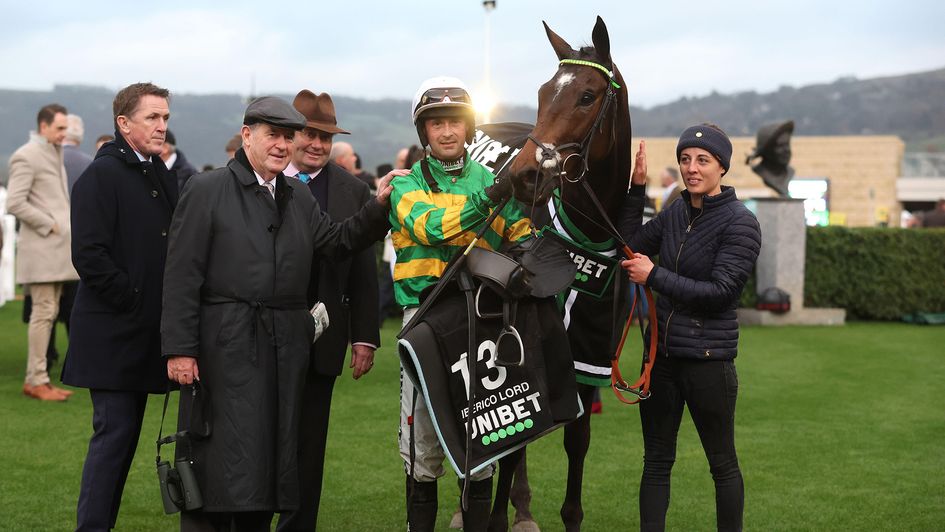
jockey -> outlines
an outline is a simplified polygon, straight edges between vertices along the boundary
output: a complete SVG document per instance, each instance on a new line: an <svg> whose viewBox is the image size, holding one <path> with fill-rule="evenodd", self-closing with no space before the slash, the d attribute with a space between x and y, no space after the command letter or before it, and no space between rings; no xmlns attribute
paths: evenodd
<svg viewBox="0 0 945 532"><path fill-rule="evenodd" d="M413 166L409 175L395 179L392 184L390 223L395 252L394 285L396 302L405 308L403 324L407 325L419 306L421 291L435 284L444 271L450 259L471 242L481 224L500 201L511 194L512 187L507 179L497 179L482 165L470 159L464 145L471 142L475 128L475 114L470 95L462 81L448 77L434 77L423 82L413 99L411 111L421 145L427 150L427 155ZM407 478L407 514L409 530L433 530L437 511L437 479L445 474L443 463L445 457L422 394L416 391L401 369L401 418L399 440ZM476 245L497 250L504 242L516 242L529 237L529 221L515 202L509 202ZM489 516L494 468L490 467L470 476L469 509L464 514L465 530L485 530Z"/></svg>

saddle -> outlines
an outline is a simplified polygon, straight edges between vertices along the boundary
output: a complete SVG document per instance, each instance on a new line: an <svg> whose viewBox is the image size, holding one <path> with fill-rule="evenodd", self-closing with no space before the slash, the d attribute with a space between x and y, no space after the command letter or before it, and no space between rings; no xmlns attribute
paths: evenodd
<svg viewBox="0 0 945 532"><path fill-rule="evenodd" d="M494 461L579 416L583 412L577 394L569 344L553 296L566 287L575 276L576 268L567 251L556 242L538 237L513 246L501 253L482 248L471 248L447 288L428 294L422 306L431 310L410 323L399 335L398 349L404 373L424 396L439 439L450 462L460 477L466 479Z"/></svg>
<svg viewBox="0 0 945 532"><path fill-rule="evenodd" d="M502 319L502 329L496 341L496 364L505 366L524 365L524 348L520 334L515 325L518 303L524 297L544 298L552 296L565 289L575 277L576 267L565 248L558 242L544 237L534 237L510 248L507 255L482 248L473 248L467 259L466 266L470 274L480 282L474 296L475 314L479 320Z"/></svg>

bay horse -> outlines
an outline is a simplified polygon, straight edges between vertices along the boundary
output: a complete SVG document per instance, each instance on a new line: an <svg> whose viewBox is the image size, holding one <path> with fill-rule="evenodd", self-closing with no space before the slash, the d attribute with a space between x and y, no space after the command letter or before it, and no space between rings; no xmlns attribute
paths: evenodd
<svg viewBox="0 0 945 532"><path fill-rule="evenodd" d="M566 219L585 244L600 250L602 243L609 243L610 255L616 255L613 231L602 220L601 210L612 220L616 220L629 186L631 171L631 127L627 89L621 74L611 60L609 35L603 20L598 16L592 35L592 44L576 50L544 23L547 36L560 63L555 75L540 87L537 120L534 128L509 168L515 198L527 207L533 207L533 222L538 227L555 225L556 218ZM590 408L595 388L611 378L608 374L591 385L581 379L581 368L577 368L580 398L584 408L584 414L564 428L564 445L568 458L568 475L565 499L560 512L566 531L579 530L583 517L581 498L584 464L590 441ZM532 520L528 504L531 496L524 473L524 450L502 459L490 526L490 530L504 530L508 528L507 506L510 495L517 509L516 522ZM573 351L595 345L604 352L594 354L609 359L617 319L602 320L572 315L565 318ZM595 302L597 308L617 308L606 300ZM517 472L516 485L512 486L512 470Z"/></svg>

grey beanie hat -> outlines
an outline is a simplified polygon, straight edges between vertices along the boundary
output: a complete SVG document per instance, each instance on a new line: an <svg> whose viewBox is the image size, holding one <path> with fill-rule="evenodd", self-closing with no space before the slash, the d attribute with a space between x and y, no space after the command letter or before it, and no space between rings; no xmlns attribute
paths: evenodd
<svg viewBox="0 0 945 532"><path fill-rule="evenodd" d="M696 147L704 149L717 158L727 173L730 167L730 161L733 149L731 142L727 135L716 126L706 124L688 127L680 136L676 149L677 163L683 150L690 147Z"/></svg>

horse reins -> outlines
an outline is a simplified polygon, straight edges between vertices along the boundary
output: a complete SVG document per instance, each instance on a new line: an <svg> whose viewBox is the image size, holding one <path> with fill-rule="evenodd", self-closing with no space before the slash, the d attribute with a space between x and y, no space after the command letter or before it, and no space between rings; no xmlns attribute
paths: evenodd
<svg viewBox="0 0 945 532"><path fill-rule="evenodd" d="M535 144L542 154L539 163L538 174L545 168L544 163L551 160L554 164L556 178L566 180L571 183L581 182L584 189L608 227L594 223L611 234L620 242L622 250L628 259L633 257L634 253L621 236L597 196L584 177L588 169L588 155L595 134L602 126L603 121L616 98L616 89L620 89L620 85L616 82L613 71L598 63L582 60L566 59L560 61L558 65L571 64L591 67L601 71L609 82L605 99L593 123L581 143L571 142L552 148L547 147L530 134L526 137ZM639 378L632 384L628 384L623 378L619 368L619 361L637 306L637 294L634 288L629 313L614 355L611 362L611 387L619 400L626 404L635 404L650 397L650 376L656 358L657 342L657 321L655 304L651 289L644 285L644 292L648 307L648 317L651 328L649 347L644 357L643 369ZM568 178L565 168L567 161L574 153L567 156L563 162L559 162L560 150L576 148L582 168L580 175L573 179ZM631 400L625 397L622 392L632 393L636 398ZM537 184L534 190L537 196L538 188ZM593 222L586 214L582 213L587 218Z"/></svg>

